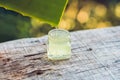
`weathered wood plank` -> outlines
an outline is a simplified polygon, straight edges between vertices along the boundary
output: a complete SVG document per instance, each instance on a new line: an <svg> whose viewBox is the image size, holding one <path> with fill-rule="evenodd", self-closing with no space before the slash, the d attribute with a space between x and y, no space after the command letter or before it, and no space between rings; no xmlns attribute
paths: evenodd
<svg viewBox="0 0 120 80"><path fill-rule="evenodd" d="M72 32L71 35L72 55L71 59L63 61L49 61L47 58L46 54L47 50L46 48L47 36L40 38L33 38L23 39L2 43L0 45L0 80L120 80L120 27L114 27L116 28L100 29L91 30Z"/></svg>

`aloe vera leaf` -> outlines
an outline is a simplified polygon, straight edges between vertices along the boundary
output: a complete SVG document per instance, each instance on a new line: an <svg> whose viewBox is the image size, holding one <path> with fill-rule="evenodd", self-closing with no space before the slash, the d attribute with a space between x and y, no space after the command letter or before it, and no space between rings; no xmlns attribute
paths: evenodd
<svg viewBox="0 0 120 80"><path fill-rule="evenodd" d="M18 12L26 16L28 16L39 19L40 20L48 23L54 26L58 25L59 22L63 13L65 8L68 1L69 0L0 0L0 5L1 7L5 7L7 9L13 10Z"/></svg>

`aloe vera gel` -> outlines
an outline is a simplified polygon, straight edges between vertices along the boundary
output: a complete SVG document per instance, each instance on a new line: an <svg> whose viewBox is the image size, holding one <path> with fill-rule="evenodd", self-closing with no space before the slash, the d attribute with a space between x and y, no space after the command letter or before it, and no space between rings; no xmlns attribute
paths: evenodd
<svg viewBox="0 0 120 80"><path fill-rule="evenodd" d="M71 56L71 48L70 39L70 35L68 31L59 29L55 29L51 30L48 34L48 48L47 55L50 60L58 60L69 59Z"/></svg>

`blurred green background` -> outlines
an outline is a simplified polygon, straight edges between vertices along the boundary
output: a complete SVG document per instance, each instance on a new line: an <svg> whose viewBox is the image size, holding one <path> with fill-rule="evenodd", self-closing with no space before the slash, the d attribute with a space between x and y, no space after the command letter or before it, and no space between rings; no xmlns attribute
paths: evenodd
<svg viewBox="0 0 120 80"><path fill-rule="evenodd" d="M58 28L66 29L67 30L71 31L82 30L89 29L102 28L115 26L120 25L120 1L118 0L69 0L69 1L67 5L66 9L62 18L58 26ZM25 16L22 15L16 12L5 9L1 7L0 8L0 42L2 42L16 39L32 37L39 37L44 35L47 34L49 30L54 29L50 25L32 18Z"/></svg>

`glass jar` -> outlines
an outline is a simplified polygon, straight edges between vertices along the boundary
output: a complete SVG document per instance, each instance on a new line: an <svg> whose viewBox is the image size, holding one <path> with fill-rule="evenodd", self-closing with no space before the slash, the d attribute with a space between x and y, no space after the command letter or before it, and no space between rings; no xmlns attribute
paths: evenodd
<svg viewBox="0 0 120 80"><path fill-rule="evenodd" d="M59 29L55 29L51 30L48 34L48 44L47 51L47 55L50 60L58 60L69 59L71 56L71 48L70 37L70 33L68 31Z"/></svg>

